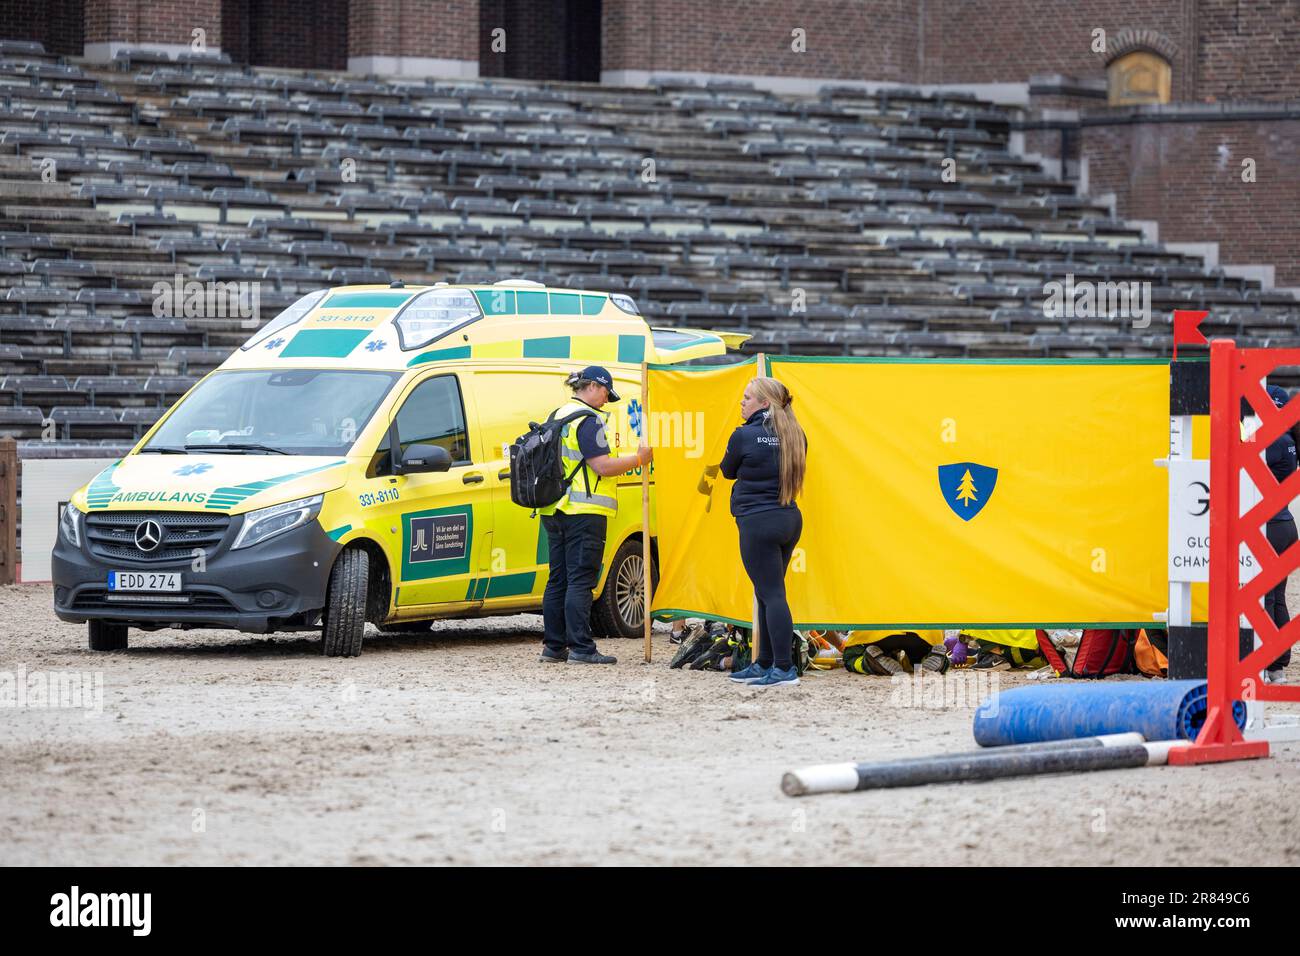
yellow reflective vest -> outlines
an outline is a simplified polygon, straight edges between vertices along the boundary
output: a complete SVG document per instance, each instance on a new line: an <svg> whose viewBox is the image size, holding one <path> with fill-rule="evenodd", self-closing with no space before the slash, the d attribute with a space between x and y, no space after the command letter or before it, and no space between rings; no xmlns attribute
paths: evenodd
<svg viewBox="0 0 1300 956"><path fill-rule="evenodd" d="M847 633L845 640L845 647L863 644L873 644L885 638L896 634L913 633L920 637L932 646L942 645L944 641L944 630L915 630L911 631L885 630L861 630Z"/></svg>
<svg viewBox="0 0 1300 956"><path fill-rule="evenodd" d="M602 477L583 460L578 441L578 426L586 419L576 419L562 428L561 453L566 475L581 463L568 487L566 494L555 504L539 509L539 514L548 515L558 510L568 514L597 514L613 518L617 511L616 487L613 479L601 487ZM609 415L574 398L555 411L554 417L558 419L577 411L590 410L596 413L604 426L608 421Z"/></svg>
<svg viewBox="0 0 1300 956"><path fill-rule="evenodd" d="M977 639L1004 646L1024 649L1037 652L1039 648L1036 629L981 629L975 630L963 629L963 633Z"/></svg>

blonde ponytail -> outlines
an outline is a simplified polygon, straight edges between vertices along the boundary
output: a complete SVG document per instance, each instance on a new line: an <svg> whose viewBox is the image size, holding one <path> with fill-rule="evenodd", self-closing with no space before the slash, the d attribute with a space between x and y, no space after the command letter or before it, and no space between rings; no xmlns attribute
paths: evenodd
<svg viewBox="0 0 1300 956"><path fill-rule="evenodd" d="M779 466L780 478L780 501L783 506L792 504L801 493L805 474L807 439L792 410L793 397L783 383L772 377L757 377L752 382L757 397L768 402L769 426L780 440Z"/></svg>

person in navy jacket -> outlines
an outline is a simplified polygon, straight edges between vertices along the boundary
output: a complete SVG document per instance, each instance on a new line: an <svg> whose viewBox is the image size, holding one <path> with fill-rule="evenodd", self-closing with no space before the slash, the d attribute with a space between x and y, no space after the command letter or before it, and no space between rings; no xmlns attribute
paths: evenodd
<svg viewBox="0 0 1300 956"><path fill-rule="evenodd" d="M1288 430L1271 443L1265 451L1265 462L1279 484L1297 470L1297 447L1293 430ZM1289 508L1285 507L1269 519L1265 529L1267 541L1279 555L1297 542L1297 526ZM1284 578L1264 596L1265 612L1280 630L1291 620L1286 601L1287 578ZM1291 649L1287 650L1264 671L1264 681L1271 683L1284 683L1284 671L1291 659ZM1285 407L1290 397L1286 390L1276 385L1267 385L1267 392L1277 408Z"/></svg>
<svg viewBox="0 0 1300 956"><path fill-rule="evenodd" d="M747 386L740 406L744 423L733 432L719 468L725 478L734 480L730 500L731 512L738 525L741 560L754 586L760 635L754 663L731 676L732 681L763 687L799 684L799 677L792 661L793 623L785 591L785 574L802 530L802 515L795 501L802 491L806 465L807 439L792 410L793 397L783 383L771 377L757 377Z"/></svg>

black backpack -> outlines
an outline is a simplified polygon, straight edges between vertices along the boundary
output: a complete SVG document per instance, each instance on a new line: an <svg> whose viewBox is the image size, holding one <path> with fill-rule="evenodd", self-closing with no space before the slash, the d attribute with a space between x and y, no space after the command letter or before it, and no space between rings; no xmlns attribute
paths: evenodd
<svg viewBox="0 0 1300 956"><path fill-rule="evenodd" d="M510 483L511 501L523 507L535 509L555 504L561 499L583 463L579 461L569 473L565 475L562 454L561 430L569 423L588 416L596 417L595 410L581 409L557 420L553 411L544 423L529 422L529 432L521 436L510 446Z"/></svg>

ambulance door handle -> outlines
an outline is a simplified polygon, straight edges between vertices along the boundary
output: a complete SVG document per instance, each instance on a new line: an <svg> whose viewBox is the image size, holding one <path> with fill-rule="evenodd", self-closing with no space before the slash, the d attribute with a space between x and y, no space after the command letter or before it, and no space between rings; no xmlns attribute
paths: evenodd
<svg viewBox="0 0 1300 956"><path fill-rule="evenodd" d="M464 475L462 480L464 484L480 483L484 481L484 476L480 473L469 473Z"/></svg>

